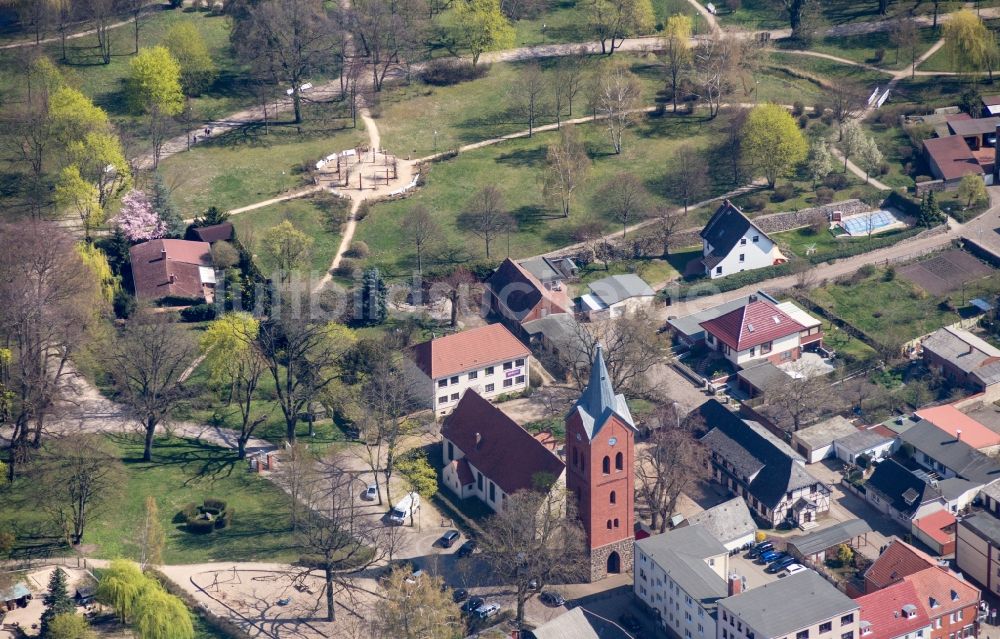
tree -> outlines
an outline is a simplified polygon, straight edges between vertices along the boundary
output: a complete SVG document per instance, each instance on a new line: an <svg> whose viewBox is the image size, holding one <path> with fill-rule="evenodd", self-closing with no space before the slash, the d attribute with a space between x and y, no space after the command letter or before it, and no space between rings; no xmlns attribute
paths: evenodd
<svg viewBox="0 0 1000 639"><path fill-rule="evenodd" d="M641 88L635 75L622 64L611 64L599 76L594 104L596 111L605 117L613 149L616 154L621 154L625 130L634 124L641 99Z"/></svg>
<svg viewBox="0 0 1000 639"><path fill-rule="evenodd" d="M650 216L654 219L653 231L655 238L659 241L662 246L662 254L665 256L670 255L671 241L674 236L681 228L686 216L680 211L671 207L661 206L655 206Z"/></svg>
<svg viewBox="0 0 1000 639"><path fill-rule="evenodd" d="M601 43L602 53L611 54L618 48L627 36L648 33L653 29L655 18L650 0L587 0L587 8L590 25Z"/></svg>
<svg viewBox="0 0 1000 639"><path fill-rule="evenodd" d="M746 163L764 175L769 187L773 189L778 178L787 174L806 157L807 143L801 131L790 114L781 106L774 104L764 104L756 107L750 111L743 129L744 138L742 144L743 156Z"/></svg>
<svg viewBox="0 0 1000 639"><path fill-rule="evenodd" d="M809 154L807 158L807 170L815 188L832 170L832 158L826 140L822 139L817 139L810 147Z"/></svg>
<svg viewBox="0 0 1000 639"><path fill-rule="evenodd" d="M158 172L153 174L151 204L166 227L166 237L179 238L184 236L187 225L173 204L170 190L164 182L162 175Z"/></svg>
<svg viewBox="0 0 1000 639"><path fill-rule="evenodd" d="M289 220L285 220L279 224L268 229L263 235L260 246L264 263L276 271L281 281L286 282L291 276L292 272L302 268L306 265L314 240L293 226Z"/></svg>
<svg viewBox="0 0 1000 639"><path fill-rule="evenodd" d="M145 502L145 515L140 538L140 565L145 568L162 564L162 553L165 543L165 534L159 518L159 511L155 496L147 495Z"/></svg>
<svg viewBox="0 0 1000 639"><path fill-rule="evenodd" d="M148 578L142 573L137 565L130 561L117 559L111 561L109 567L105 569L99 580L96 597L99 602L109 606L114 609L120 621L125 622L133 617L137 601L148 584Z"/></svg>
<svg viewBox="0 0 1000 639"><path fill-rule="evenodd" d="M610 216L621 224L623 229L623 239L625 239L629 222L645 217L650 207L650 195L640 180L630 173L619 173L605 184L596 195L596 202L599 208L607 212Z"/></svg>
<svg viewBox="0 0 1000 639"><path fill-rule="evenodd" d="M471 53L473 67L477 66L480 56L485 52L510 48L514 45L515 31L500 9L500 0L458 0L453 4L454 20L454 37L456 42Z"/></svg>
<svg viewBox="0 0 1000 639"><path fill-rule="evenodd" d="M847 81L837 81L827 95L832 113L839 126L839 134L842 138L844 125L849 120L855 119L864 109L867 104L868 95L864 88Z"/></svg>
<svg viewBox="0 0 1000 639"><path fill-rule="evenodd" d="M171 27L164 37L163 44L180 66L180 81L185 95L192 96L199 95L212 84L217 76L218 71L200 31L190 22L180 22Z"/></svg>
<svg viewBox="0 0 1000 639"><path fill-rule="evenodd" d="M562 129L558 143L549 146L546 153L546 167L542 177L543 195L550 202L558 202L564 218L569 216L576 189L586 177L591 162L585 147L574 127L569 127Z"/></svg>
<svg viewBox="0 0 1000 639"><path fill-rule="evenodd" d="M856 120L851 120L847 121L842 128L841 143L841 147L845 160L844 166L846 171L849 158L860 153L866 142L867 137L861 127L860 123Z"/></svg>
<svg viewBox="0 0 1000 639"><path fill-rule="evenodd" d="M562 107L565 102L568 109L567 115L571 117L573 113L573 104L576 97L583 88L584 76L584 68L587 64L586 58L581 55L559 57L552 75L552 93L557 123L557 128L561 128Z"/></svg>
<svg viewBox="0 0 1000 639"><path fill-rule="evenodd" d="M165 46L157 46L143 49L130 62L130 73L126 83L128 99L134 113L147 115L149 131L153 144L153 167L158 166L162 144L165 136L165 122L167 118L180 114L184 107L184 96L181 86L181 67Z"/></svg>
<svg viewBox="0 0 1000 639"><path fill-rule="evenodd" d="M136 601L132 619L132 625L139 639L194 639L194 631L191 613L184 602L179 597L169 594L157 583L147 578L148 583Z"/></svg>
<svg viewBox="0 0 1000 639"><path fill-rule="evenodd" d="M689 144L685 144L679 147L668 162L668 166L664 181L664 186L668 195L676 201L682 203L686 215L690 204L697 201L708 192L710 169L707 157L701 150Z"/></svg>
<svg viewBox="0 0 1000 639"><path fill-rule="evenodd" d="M83 179L78 166L72 164L62 169L56 184L55 197L57 207L70 209L79 217L84 231L85 242L91 242L91 231L103 222L104 212L100 204L100 194L97 187Z"/></svg>
<svg viewBox="0 0 1000 639"><path fill-rule="evenodd" d="M796 377L789 376L773 386L767 389L765 411L777 421L782 420L789 426L788 431L797 432L810 421L827 410L833 397L833 392L828 380L821 376L808 376L810 372L801 364L796 364L790 372L795 373Z"/></svg>
<svg viewBox="0 0 1000 639"><path fill-rule="evenodd" d="M777 0L779 7L784 10L787 15L794 37L800 37L803 26L803 19L813 0Z"/></svg>
<svg viewBox="0 0 1000 639"><path fill-rule="evenodd" d="M698 439L704 424L694 417L680 420L676 405L661 405L656 412L655 421L658 427L653 430L646 447L637 452L636 473L638 481L637 493L641 496L650 512L652 528L662 533L666 531L680 495L695 487L699 482L711 479L708 448Z"/></svg>
<svg viewBox="0 0 1000 639"><path fill-rule="evenodd" d="M513 224L512 220L504 208L504 202L503 195L497 187L489 185L479 190L469 201L466 207L466 211L459 216L459 226L483 240L485 245L485 253L487 258L491 257L491 243L508 228Z"/></svg>
<svg viewBox="0 0 1000 639"><path fill-rule="evenodd" d="M211 206L200 216L194 219L193 226L197 228L200 227L211 226L224 223L229 220L229 214L216 206Z"/></svg>
<svg viewBox="0 0 1000 639"><path fill-rule="evenodd" d="M376 608L374 623L375 636L405 639L456 639L463 635L460 616L441 577L426 574L415 582L409 581L410 571L405 568L394 568L382 582L385 595Z"/></svg>
<svg viewBox="0 0 1000 639"><path fill-rule="evenodd" d="M48 639L95 639L96 634L91 628L86 618L77 614L73 612L59 614L52 618L46 630L41 634Z"/></svg>
<svg viewBox="0 0 1000 639"><path fill-rule="evenodd" d="M854 553L850 546L846 544L839 544L837 552L837 557L838 561L842 567L849 566L853 561L854 557Z"/></svg>
<svg viewBox="0 0 1000 639"><path fill-rule="evenodd" d="M954 68L977 71L989 68L991 80L997 56L997 47L996 38L979 16L966 8L951 15L949 21L945 23L942 31Z"/></svg>
<svg viewBox="0 0 1000 639"><path fill-rule="evenodd" d="M393 64L406 63L417 55L419 47L426 41L427 32L426 3L422 0L398 0L390 3L379 0L358 0L352 3L353 10L351 16L357 39L372 65L372 85L377 92L381 90L387 73Z"/></svg>
<svg viewBox="0 0 1000 639"><path fill-rule="evenodd" d="M95 434L79 434L54 440L34 468L33 480L43 496L42 508L49 513L64 532L68 541L74 545L82 543L87 524L97 512L113 503L124 478L124 469L114 450L104 438Z"/></svg>
<svg viewBox="0 0 1000 639"><path fill-rule="evenodd" d="M361 298L360 315L361 322L370 325L378 325L384 323L388 316L387 299L388 289L377 268L370 268L365 270L362 279L360 294Z"/></svg>
<svg viewBox="0 0 1000 639"><path fill-rule="evenodd" d="M47 591L43 599L44 609L41 616L40 625L40 635L47 638L51 629L51 623L56 616L69 614L75 616L76 605L73 599L68 593L67 576L63 568L57 567L52 571L49 579Z"/></svg>
<svg viewBox="0 0 1000 639"><path fill-rule="evenodd" d="M560 352L564 366L570 372L578 387L582 389L589 380L589 367L594 358L598 344L603 346L603 353L612 385L629 396L644 396L647 391L647 374L651 368L666 361L663 337L657 333L659 326L655 319L644 312L639 312L623 315L611 320L592 322L588 325L578 324Z"/></svg>
<svg viewBox="0 0 1000 639"><path fill-rule="evenodd" d="M690 16L682 14L677 14L668 18L665 25L663 37L663 50L662 55L667 73L673 109L676 114L678 92L682 75L689 66L693 59L690 44L692 33L692 20Z"/></svg>
<svg viewBox="0 0 1000 639"><path fill-rule="evenodd" d="M106 132L89 132L82 139L72 142L68 146L69 159L78 166L82 178L98 187L100 204L103 209L107 210L112 200L116 196L131 183L131 170L120 141L117 136Z"/></svg>
<svg viewBox="0 0 1000 639"><path fill-rule="evenodd" d="M138 422L144 434L143 461L151 461L155 430L170 414L176 404L186 393L180 377L193 358L194 349L186 334L165 315L146 311L131 318L127 326L112 341L106 352L105 368L114 381L115 395L130 416Z"/></svg>
<svg viewBox="0 0 1000 639"><path fill-rule="evenodd" d="M736 72L737 53L741 50L739 44L731 34L718 33L701 42L693 51L693 77L696 89L708 107L710 119L716 117L721 109L723 96L730 92L733 86L733 77Z"/></svg>
<svg viewBox="0 0 1000 639"><path fill-rule="evenodd" d="M144 192L133 189L122 198L122 206L114 221L116 225L124 234L129 241L135 243L163 237L167 230L166 225L155 210Z"/></svg>
<svg viewBox="0 0 1000 639"><path fill-rule="evenodd" d="M412 492L416 492L425 502L429 501L438 490L437 470L428 462L427 453L419 449L414 449L405 454L397 463L398 472L408 483ZM413 514L411 509L411 525Z"/></svg>
<svg viewBox="0 0 1000 639"><path fill-rule="evenodd" d="M898 61L900 49L904 52L911 68L911 80L915 75L915 63L919 56L921 38L920 37L919 29L915 21L911 18L901 16L892 23L890 30L890 41L896 49L896 56Z"/></svg>
<svg viewBox="0 0 1000 639"><path fill-rule="evenodd" d="M539 65L535 63L530 63L521 70L517 79L510 85L508 96L512 112L523 118L528 127L528 137L532 137L536 123L548 107L545 101L547 91L546 80Z"/></svg>
<svg viewBox="0 0 1000 639"><path fill-rule="evenodd" d="M927 228L931 228L943 222L945 218L938 205L934 191L930 191L924 196L920 207L919 224Z"/></svg>
<svg viewBox="0 0 1000 639"><path fill-rule="evenodd" d="M959 183L958 194L961 199L966 200L966 208L971 207L973 203L981 202L988 200L988 195L984 181L981 176L970 174L964 176Z"/></svg>
<svg viewBox="0 0 1000 639"><path fill-rule="evenodd" d="M253 60L263 74L291 90L295 124L302 123L302 97L301 88L311 74L323 69L331 55L337 50L338 42L337 31L322 0L234 0L226 4L226 11L232 18L231 43L243 59Z"/></svg>
<svg viewBox="0 0 1000 639"><path fill-rule="evenodd" d="M876 143L870 136L865 136L860 150L859 157L860 163L866 174L866 184L869 180L870 174L878 172L884 160L883 156Z"/></svg>
<svg viewBox="0 0 1000 639"><path fill-rule="evenodd" d="M743 140L742 131L750 109L739 108L732 111L724 127L725 136L717 147L730 166L732 177L731 185L736 186L741 184L744 167L741 160L742 156L742 144Z"/></svg>
<svg viewBox="0 0 1000 639"><path fill-rule="evenodd" d="M88 16L93 22L99 50L104 65L110 64L112 55L112 42L110 30L115 20L118 7L117 0L79 0L82 15Z"/></svg>
<svg viewBox="0 0 1000 639"><path fill-rule="evenodd" d="M414 247L417 263L417 272L422 275L423 255L426 248L441 237L441 229L426 207L418 204L413 207L403 221L401 227L404 234Z"/></svg>
<svg viewBox="0 0 1000 639"><path fill-rule="evenodd" d="M516 492L508 497L500 511L488 519L481 545L483 557L496 577L514 590L516 605L515 619L519 624L524 621L524 604L532 594L532 585L540 589L551 583L571 583L579 580L585 564L585 536L577 518L573 505L561 489L553 486L556 478L542 474L533 478L536 488Z"/></svg>

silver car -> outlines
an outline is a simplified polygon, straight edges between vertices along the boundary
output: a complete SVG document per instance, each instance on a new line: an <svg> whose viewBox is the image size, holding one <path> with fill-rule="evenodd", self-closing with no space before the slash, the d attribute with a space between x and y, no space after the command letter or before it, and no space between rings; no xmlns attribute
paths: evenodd
<svg viewBox="0 0 1000 639"><path fill-rule="evenodd" d="M362 499L366 501L375 501L378 496L378 489L376 484L370 484L362 494Z"/></svg>

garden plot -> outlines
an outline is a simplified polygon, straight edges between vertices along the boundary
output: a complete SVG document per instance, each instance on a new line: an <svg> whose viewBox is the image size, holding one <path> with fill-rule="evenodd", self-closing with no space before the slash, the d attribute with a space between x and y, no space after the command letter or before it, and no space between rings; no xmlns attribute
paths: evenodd
<svg viewBox="0 0 1000 639"><path fill-rule="evenodd" d="M957 290L967 283L990 275L995 270L965 251L958 249L952 249L939 254L929 259L915 262L899 268L898 273L903 278L934 296L941 296Z"/></svg>

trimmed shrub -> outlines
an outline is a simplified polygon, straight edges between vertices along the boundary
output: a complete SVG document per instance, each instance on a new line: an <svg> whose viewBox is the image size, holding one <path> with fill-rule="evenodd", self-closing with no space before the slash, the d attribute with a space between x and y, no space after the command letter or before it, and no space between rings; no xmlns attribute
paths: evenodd
<svg viewBox="0 0 1000 639"><path fill-rule="evenodd" d="M921 183L933 181L933 177L925 175L918 175L913 179L917 183Z"/></svg>
<svg viewBox="0 0 1000 639"><path fill-rule="evenodd" d="M204 534L211 533L215 528L215 520L194 518L187 521L186 528L189 532L196 534Z"/></svg>
<svg viewBox="0 0 1000 639"><path fill-rule="evenodd" d="M187 504L174 516L173 521L175 523L185 523L190 519L196 517L198 513L198 509L196 504L192 502Z"/></svg>
<svg viewBox="0 0 1000 639"><path fill-rule="evenodd" d="M359 222L363 220L367 217L370 212L370 203L366 200L360 204L355 214L355 219Z"/></svg>
<svg viewBox="0 0 1000 639"><path fill-rule="evenodd" d="M827 175L823 180L823 185L835 190L842 190L848 185L849 181L848 177L843 172L836 171Z"/></svg>
<svg viewBox="0 0 1000 639"><path fill-rule="evenodd" d="M208 304L198 304L181 310L180 313L181 320L185 322L200 322L214 320L217 314L215 306Z"/></svg>
<svg viewBox="0 0 1000 639"><path fill-rule="evenodd" d="M821 102L816 102L813 108L813 117L822 117L826 111L826 105Z"/></svg>
<svg viewBox="0 0 1000 639"><path fill-rule="evenodd" d="M357 267L353 260L345 257L341 259L340 263L338 265L333 271L333 275L344 277L353 277L356 271Z"/></svg>
<svg viewBox="0 0 1000 639"><path fill-rule="evenodd" d="M809 115L803 114L798 117L798 126L802 129L806 129L809 124Z"/></svg>
<svg viewBox="0 0 1000 639"><path fill-rule="evenodd" d="M828 126L832 125L834 120L834 116L832 112L826 111L820 118L823 123Z"/></svg>
<svg viewBox="0 0 1000 639"><path fill-rule="evenodd" d="M784 183L786 184L777 185L774 190L771 196L771 202L782 202L794 197L795 193L795 189L793 185L789 183Z"/></svg>
<svg viewBox="0 0 1000 639"><path fill-rule="evenodd" d="M822 204L827 204L833 201L834 194L834 190L828 187L824 186L816 189L816 199L817 203Z"/></svg>
<svg viewBox="0 0 1000 639"><path fill-rule="evenodd" d="M358 240L351 242L349 249L345 254L353 258L362 259L367 258L370 252L368 245L363 241Z"/></svg>
<svg viewBox="0 0 1000 639"><path fill-rule="evenodd" d="M793 105L791 113L793 116L797 117L803 114L804 110L804 105L802 101L798 101L793 102Z"/></svg>
<svg viewBox="0 0 1000 639"><path fill-rule="evenodd" d="M229 509L224 512L222 516L217 518L215 521L215 529L223 529L228 528L231 524L234 514L233 509Z"/></svg>
<svg viewBox="0 0 1000 639"><path fill-rule="evenodd" d="M763 210L767 205L767 199L765 195L750 195L746 201L745 210L753 212Z"/></svg>
<svg viewBox="0 0 1000 639"><path fill-rule="evenodd" d="M875 274L875 266L871 264L864 264L857 270L857 274L862 278L868 278Z"/></svg>
<svg viewBox="0 0 1000 639"><path fill-rule="evenodd" d="M471 64L450 58L444 58L427 64L420 74L420 78L423 82L435 86L448 86L477 79L486 75L489 70L489 65L481 65L475 68Z"/></svg>

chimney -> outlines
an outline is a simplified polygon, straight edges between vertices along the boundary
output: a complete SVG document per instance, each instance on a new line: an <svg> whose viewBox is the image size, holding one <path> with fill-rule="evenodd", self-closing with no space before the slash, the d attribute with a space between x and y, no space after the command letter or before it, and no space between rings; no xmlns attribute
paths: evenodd
<svg viewBox="0 0 1000 639"><path fill-rule="evenodd" d="M750 294L748 298L748 303L753 303L758 301L758 296L755 294Z"/></svg>
<svg viewBox="0 0 1000 639"><path fill-rule="evenodd" d="M740 576L735 573L730 573L728 580L728 595L733 596L742 593L742 580Z"/></svg>
<svg viewBox="0 0 1000 639"><path fill-rule="evenodd" d="M169 283L171 284L175 283L175 276L172 272L170 275L169 273Z"/></svg>
<svg viewBox="0 0 1000 639"><path fill-rule="evenodd" d="M956 439L959 441L961 441L961 437L962 433L961 429L957 429L956 432Z"/></svg>
<svg viewBox="0 0 1000 639"><path fill-rule="evenodd" d="M166 252L165 248L160 250L160 259L165 261L167 252Z"/></svg>
<svg viewBox="0 0 1000 639"><path fill-rule="evenodd" d="M476 448L478 449L480 446L482 441L482 437L481 433L477 432L475 434Z"/></svg>

